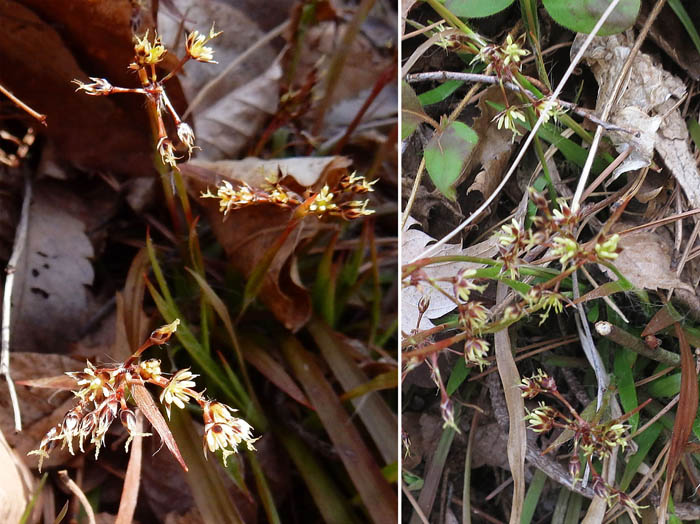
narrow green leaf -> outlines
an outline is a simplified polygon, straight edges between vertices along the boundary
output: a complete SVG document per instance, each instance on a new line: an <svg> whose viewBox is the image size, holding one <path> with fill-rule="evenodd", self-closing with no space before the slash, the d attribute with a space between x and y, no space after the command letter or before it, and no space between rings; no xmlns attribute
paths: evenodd
<svg viewBox="0 0 700 524"><path fill-rule="evenodd" d="M448 396L452 396L455 391L459 388L469 375L472 369L467 367L464 359L460 358L452 369L446 388Z"/></svg>
<svg viewBox="0 0 700 524"><path fill-rule="evenodd" d="M687 121L687 125L689 133L695 145L696 150L700 150L700 123L694 118L689 118Z"/></svg>
<svg viewBox="0 0 700 524"><path fill-rule="evenodd" d="M523 509L521 519L521 524L529 524L532 520L535 510L536 509L547 477L541 470L536 469L527 491L527 493L523 505Z"/></svg>
<svg viewBox="0 0 700 524"><path fill-rule="evenodd" d="M34 507L44 487L46 481L48 477L48 473L44 473L41 479L24 511L19 524L26 524L28 521ZM67 512L67 505L66 510Z"/></svg>
<svg viewBox="0 0 700 524"><path fill-rule="evenodd" d="M431 179L440 192L452 200L456 197L454 186L460 176L468 158L478 141L478 135L468 126L461 122L452 122L442 132L436 131L426 147L424 153L426 167Z"/></svg>
<svg viewBox="0 0 700 524"><path fill-rule="evenodd" d="M681 382L681 373L676 373L658 379L649 384L647 389L650 396L655 398L666 397L671 397L676 395L680 392Z"/></svg>
<svg viewBox="0 0 700 524"><path fill-rule="evenodd" d="M351 357L352 351L342 337L331 329L328 325L318 318L312 318L307 327L327 364L341 385L344 391L348 392L358 387L363 387L369 382L365 373ZM397 460L397 450L395 438L398 426L396 416L379 394L373 392L352 401L358 413L386 464ZM309 399L313 404L315 400Z"/></svg>
<svg viewBox="0 0 700 524"><path fill-rule="evenodd" d="M626 491L639 467L648 454L652 446L657 439L663 429L663 425L659 422L655 422L634 439L638 447L637 452L628 459L620 483L620 490Z"/></svg>
<svg viewBox="0 0 700 524"><path fill-rule="evenodd" d="M338 235L337 231L326 247L316 270L316 278L312 290L312 300L315 311L319 314L332 326L334 326L335 314L336 279L333 273L333 256Z"/></svg>
<svg viewBox="0 0 700 524"><path fill-rule="evenodd" d="M688 13L685 9L681 1L682 0L668 0L669 5L677 16L686 30L697 50L700 54L700 36L691 19Z"/></svg>
<svg viewBox="0 0 700 524"><path fill-rule="evenodd" d="M610 4L610 0L543 0L543 5L552 18L558 23L575 32L590 34L599 19ZM621 0L618 5L605 22L596 36L606 36L622 32L634 25L640 8L640 0Z"/></svg>
<svg viewBox="0 0 700 524"><path fill-rule="evenodd" d="M396 492L383 477L379 467L363 440L361 435L346 412L315 358L293 336L287 336L282 340L281 347L283 353L306 392L343 463L371 518L376 522L398 522L398 502Z"/></svg>
<svg viewBox="0 0 700 524"><path fill-rule="evenodd" d="M620 400L625 412L630 412L638 407L638 401L633 372L633 368L636 357L636 353L627 349L621 348L615 352L614 368ZM636 413L629 418L628 422L631 427L630 433L636 432L639 421L639 413Z"/></svg>
<svg viewBox="0 0 700 524"><path fill-rule="evenodd" d="M442 102L464 84L464 82L456 80L449 80L432 89L431 89L417 96L421 104L425 106L437 103Z"/></svg>
<svg viewBox="0 0 700 524"><path fill-rule="evenodd" d="M346 497L324 467L303 442L292 431L288 431L276 424L273 428L276 436L285 448L307 486L324 522L330 524L356 524L360 521L355 517Z"/></svg>

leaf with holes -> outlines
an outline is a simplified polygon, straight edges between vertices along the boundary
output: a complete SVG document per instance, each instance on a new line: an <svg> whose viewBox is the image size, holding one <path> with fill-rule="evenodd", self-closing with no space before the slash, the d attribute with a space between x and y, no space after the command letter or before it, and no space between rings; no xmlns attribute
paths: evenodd
<svg viewBox="0 0 700 524"><path fill-rule="evenodd" d="M451 12L460 17L473 18L478 18L487 17L497 13L505 9L511 5L514 0L493 0L489 1L477 0L446 0L445 5Z"/></svg>
<svg viewBox="0 0 700 524"><path fill-rule="evenodd" d="M457 181L470 154L478 142L478 136L475 131L462 122L452 122L442 131L436 131L426 147L424 154L426 167L431 179L440 192L454 201L456 196L454 185Z"/></svg>
<svg viewBox="0 0 700 524"><path fill-rule="evenodd" d="M581 0L573 2L569 0L543 0L543 5L552 18L558 23L573 31L581 33L590 33L601 16L610 4L610 0ZM633 26L640 9L640 0L621 0L598 32L597 36L606 36L622 32Z"/></svg>

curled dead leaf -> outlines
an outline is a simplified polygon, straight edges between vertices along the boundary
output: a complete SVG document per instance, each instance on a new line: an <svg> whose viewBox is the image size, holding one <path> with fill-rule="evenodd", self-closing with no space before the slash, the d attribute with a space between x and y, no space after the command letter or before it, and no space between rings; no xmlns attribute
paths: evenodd
<svg viewBox="0 0 700 524"><path fill-rule="evenodd" d="M205 33L213 23L224 32L211 44L218 67L205 67L201 64L192 64L189 74L180 79L185 94L190 104L198 146L202 148L198 154L199 158L214 160L239 156L241 150L259 130L265 120L276 111L279 98L279 82L282 72L271 44L260 47L249 57L229 72L226 68L264 35L245 12L225 2L206 0L195 3L185 0L173 0L172 4L179 11L186 14L184 29L189 32L195 29ZM158 19L160 34L169 46L183 39L181 19L161 8Z"/></svg>
<svg viewBox="0 0 700 524"><path fill-rule="evenodd" d="M700 175L689 147L688 131L679 109L673 107L685 94L686 88L682 80L667 71L653 60L651 55L639 51L635 57L626 83L611 112L609 119L611 123L637 131L637 133L611 132L610 137L620 153L630 147L634 151L615 171L615 175L650 165L655 148L684 191L693 207L700 207ZM622 34L595 38L583 56L593 72L599 85L599 93L596 110L600 111L608 102L623 65L631 50L635 36L630 32ZM577 52L585 35L578 35L571 49L572 56Z"/></svg>

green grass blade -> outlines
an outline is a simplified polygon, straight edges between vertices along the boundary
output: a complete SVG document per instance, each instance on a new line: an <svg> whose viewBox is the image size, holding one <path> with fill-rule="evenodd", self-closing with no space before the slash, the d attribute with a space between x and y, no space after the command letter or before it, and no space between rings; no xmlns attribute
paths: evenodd
<svg viewBox="0 0 700 524"><path fill-rule="evenodd" d="M668 3L686 30L697 50L700 54L700 36L691 19L688 13L685 9L681 1L682 0L668 0ZM695 8L697 8L696 4Z"/></svg>
<svg viewBox="0 0 700 524"><path fill-rule="evenodd" d="M533 476L527 491L523 505L521 520L521 524L530 524L534 515L535 509L536 509L547 477L541 470L537 469Z"/></svg>
<svg viewBox="0 0 700 524"><path fill-rule="evenodd" d="M333 478L329 476L326 470L304 443L290 431L286 431L280 427L275 427L275 434L286 450L306 484L313 499L325 523L330 524L356 524L360 522L354 514L346 496L338 488Z"/></svg>
<svg viewBox="0 0 700 524"><path fill-rule="evenodd" d="M340 451L339 455L371 518L376 522L398 522L398 502L396 492L384 478L378 465L363 440L361 435L346 412L313 355L307 351L295 337L287 336L281 342L282 351L314 407L318 416L336 449ZM397 442L394 437L391 442Z"/></svg>

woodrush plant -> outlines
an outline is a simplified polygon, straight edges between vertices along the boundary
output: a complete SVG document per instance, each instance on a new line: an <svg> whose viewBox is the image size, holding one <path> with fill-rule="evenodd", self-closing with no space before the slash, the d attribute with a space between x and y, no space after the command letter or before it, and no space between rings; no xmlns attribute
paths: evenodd
<svg viewBox="0 0 700 524"><path fill-rule="evenodd" d="M155 109L157 132L156 148L164 164L176 167L177 161L183 157L176 156L176 150L172 139L168 136L163 118L164 113L169 113L176 127L177 138L189 156L195 147L195 136L191 127L181 119L168 98L164 84L178 73L188 61L193 60L206 63L218 63L213 60L213 49L205 45L222 33L215 31L213 24L207 36L194 31L187 35L185 43L185 54L174 69L162 78L158 78L156 67L164 58L168 51L163 44L160 37L155 33L151 42L148 30L142 38L136 38L134 60L128 68L136 72L142 88L126 88L113 86L106 78L90 77L91 83L85 83L76 79L72 82L78 85L77 91L83 91L90 96L106 96L118 93L129 93L145 95Z"/></svg>
<svg viewBox="0 0 700 524"><path fill-rule="evenodd" d="M253 427L244 420L233 415L237 410L218 401L207 399L202 392L196 392L194 379L199 375L192 374L188 368L178 370L169 377L161 371L160 360L153 358L141 361L140 356L148 347L165 345L181 321L177 320L154 331L149 338L124 362L116 366L97 366L88 361L84 372L71 372L65 373L75 380L79 388L73 392L79 403L65 415L62 421L50 429L42 440L38 449L31 451L28 455L39 455L39 472L44 460L60 441L62 450L67 446L70 453L74 454L73 440L77 438L80 451L85 453L84 442L95 446L95 459L99 457L100 448L105 445L105 437L113 422L118 419L129 434L125 444L126 453L132 439L137 436L145 437L152 434L140 432L136 429L136 413L140 408L149 420L154 416L143 398L133 394L134 387L152 384L162 389L158 399L169 417L173 406L183 410L190 401L196 402L202 410L204 429L203 443L204 453L222 451L224 465L231 454L237 453L240 445L245 444L248 450L254 450L253 444L257 439L252 436ZM157 421L154 426L166 442L170 436L164 434ZM133 408L129 401L137 405Z"/></svg>
<svg viewBox="0 0 700 524"><path fill-rule="evenodd" d="M606 500L607 504L611 507L616 503L635 512L639 517L641 508L630 496L608 484L593 466L593 459L603 460L610 456L615 448L625 449L629 439L624 435L630 427L622 424L644 406L638 408L615 419L603 422L584 420L559 391L556 382L550 375L539 369L537 373L530 377L523 378L520 387L524 399L533 399L542 394L549 395L565 406L568 415L541 401L535 409L531 410L526 409L527 414L525 419L534 433L547 433L556 428L573 432L573 447L568 466L569 472L575 484L580 479L581 467L580 454L592 475L592 487L596 495Z"/></svg>
<svg viewBox="0 0 700 524"><path fill-rule="evenodd" d="M563 312L564 303L571 301L559 288L565 278L588 263L605 263L617 258L619 234L608 235L602 232L589 242L581 243L576 240L574 232L582 217L580 212L574 212L562 201L558 203L558 209L550 210L550 202L542 195L530 187L529 196L539 213L531 218L531 227L525 229L514 219L495 233L499 253L496 260L461 257L449 257L451 261L475 262L493 266L486 269L463 269L451 277L432 278L423 268L431 263L443 262L440 257L426 259L405 268L403 286L429 286L453 301L457 310L457 320L444 323L434 329L422 333L415 329L404 339L403 347L410 350L403 353L404 375L425 361L429 365L433 379L441 393L441 412L446 425L454 425L452 405L437 367L437 354L457 342L463 342L462 354L466 365L484 367L491 363L487 358L490 344L484 337L488 334L504 329L523 318L539 312L541 326L552 311L558 314ZM542 282L532 285L518 280L525 269L531 269L523 258L536 247L545 250L560 264L560 271ZM497 318L481 301L472 299L472 292L483 293L486 289L488 280L501 281L515 290L518 294L513 302L504 307L502 313ZM455 328L460 334L435 342L431 333ZM429 305L429 301L420 301L418 326ZM440 283L449 283L452 288L452 295L444 290Z"/></svg>

